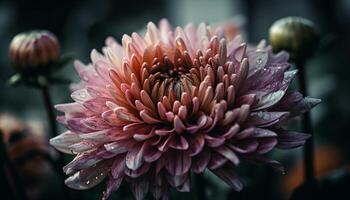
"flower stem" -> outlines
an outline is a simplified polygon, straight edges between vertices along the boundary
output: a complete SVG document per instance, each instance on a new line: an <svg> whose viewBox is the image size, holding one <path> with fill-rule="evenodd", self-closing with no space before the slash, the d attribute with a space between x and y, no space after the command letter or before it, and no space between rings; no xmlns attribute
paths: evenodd
<svg viewBox="0 0 350 200"><path fill-rule="evenodd" d="M304 173L305 181L314 179L314 141L313 137L310 137L306 142L304 148ZM296 63L298 67L299 71L299 77L298 75L299 81L299 85L301 92L304 96L308 96L307 89L307 82L306 78L304 64L305 66L305 61L301 61ZM304 131L312 136L313 136L313 132L312 128L311 117L310 112L306 112L304 115L302 123L303 129Z"/></svg>
<svg viewBox="0 0 350 200"><path fill-rule="evenodd" d="M48 89L47 85L45 85L41 87L42 94L45 106L49 121L50 131L51 133L50 138L52 138L58 135L58 130L56 122L55 115L53 108L53 106ZM57 172L58 173L62 183L63 183L65 178L62 172L62 168L65 164L64 163L64 154L60 152L58 152L58 159L57 161L58 165L53 164L54 167ZM67 186L63 185L64 196L65 196L67 200L72 199L69 190L65 187Z"/></svg>
<svg viewBox="0 0 350 200"><path fill-rule="evenodd" d="M50 138L57 136L58 134L57 123L56 125L55 115L52 106L52 104L48 90L48 87L46 86L42 86L42 89L41 87L44 102L47 113L49 120L49 124L51 132Z"/></svg>

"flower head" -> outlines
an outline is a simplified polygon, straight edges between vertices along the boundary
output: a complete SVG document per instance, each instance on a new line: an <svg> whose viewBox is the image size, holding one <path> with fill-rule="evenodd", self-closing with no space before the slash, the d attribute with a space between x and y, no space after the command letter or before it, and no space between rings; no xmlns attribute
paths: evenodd
<svg viewBox="0 0 350 200"><path fill-rule="evenodd" d="M61 151L78 155L63 170L70 176L66 181L67 186L77 189L88 189L107 178L107 188L103 197L107 197L117 189L123 180L129 182L136 198L141 200L150 190L156 199L166 198L169 187L173 187L180 191L189 191L191 186L190 179L191 173L197 174L210 170L237 191L243 188L236 171L240 163L246 161L265 163L282 170L278 162L262 156L275 147L287 149L297 147L303 144L308 135L284 130L280 124L308 110L320 101L316 99L304 98L297 92L287 92L288 87L297 70L289 71L288 54L284 52L273 54L271 48L263 42L256 47L248 47L239 36L227 42L222 28L212 29L203 23L197 27L191 24L184 28L178 27L174 30L166 20L162 20L157 28L153 23L149 23L144 38L134 32L131 36L124 35L121 46L112 38L108 38L102 55L93 49L91 56L92 63L85 66L77 60L75 65L81 79L81 85L71 95L75 102L55 106L65 114L57 119L67 127L68 131L52 139L51 144Z"/></svg>
<svg viewBox="0 0 350 200"><path fill-rule="evenodd" d="M38 31L30 31L19 34L15 36L11 42L9 49L9 53L11 61L16 70L18 70L21 72L35 71L36 72L42 70L47 70L48 65L58 60L59 56L59 44L57 39L55 35L48 31L44 30L40 30Z"/></svg>

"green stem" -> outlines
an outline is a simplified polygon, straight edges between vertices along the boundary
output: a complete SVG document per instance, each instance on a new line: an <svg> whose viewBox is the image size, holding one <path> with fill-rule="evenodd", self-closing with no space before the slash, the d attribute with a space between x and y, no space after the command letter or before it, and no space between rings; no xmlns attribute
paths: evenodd
<svg viewBox="0 0 350 200"><path fill-rule="evenodd" d="M47 113L48 116L51 135L50 136L51 138L56 136L58 135L58 131L56 122L55 115L52 105L53 105L51 101L47 86L42 86L41 91L42 89L42 94L45 106Z"/></svg>
<svg viewBox="0 0 350 200"><path fill-rule="evenodd" d="M307 133L313 136L306 141L304 148L304 173L305 181L309 180L313 180L315 175L314 172L314 143L312 125L310 112L306 112L303 117L302 122L303 130ZM305 65L305 61L299 61L301 62L296 62L296 64L299 70L299 85L301 92L304 96L308 96L307 89L307 83L304 65Z"/></svg>

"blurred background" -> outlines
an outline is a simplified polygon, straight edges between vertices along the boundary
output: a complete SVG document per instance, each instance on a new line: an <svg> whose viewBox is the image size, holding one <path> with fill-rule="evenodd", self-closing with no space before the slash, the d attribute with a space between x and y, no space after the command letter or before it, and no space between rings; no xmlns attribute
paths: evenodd
<svg viewBox="0 0 350 200"><path fill-rule="evenodd" d="M89 62L90 51L94 48L101 49L107 36L114 36L119 41L124 33L142 32L148 21L156 22L165 17L175 26L182 26L189 22L198 23L204 21L210 24L219 24L229 21L239 28L249 43L257 44L261 39L267 39L269 27L277 19L288 16L301 16L314 21L322 37L320 45L314 57L308 60L306 66L309 95L323 100L312 112L312 119L316 143L316 172L322 186L332 189L333 193L342 194L344 184L350 186L347 174L350 166L350 135L348 127L350 116L350 45L350 0L220 0L179 0L175 1L157 0L142 1L138 0L129 1L101 0L62 0L58 1L40 0L0 0L0 129L7 135L5 139L10 156L17 169L25 190L31 199L67 199L63 190L62 172L54 166L56 155L48 146L48 127L44 104L39 91L31 88L23 87L12 88L7 86L5 81L16 72L10 67L8 55L8 45L15 34L32 29L46 29L56 34L60 41L62 54L69 54L85 63ZM278 150L273 152L271 156L279 160L286 166L287 175L280 175L263 166L258 167L249 165L242 167L242 177L246 187L241 193L235 193L217 179L209 175L205 176L210 186L205 190L209 199L255 199L289 199L294 189L303 183L302 149L286 152ZM55 104L71 101L68 84L51 86L49 91ZM69 199L99 199L105 185L101 185L91 190L81 192L69 191ZM62 76L76 82L77 77L71 64L58 72L56 76ZM110 199L133 199L128 186L123 185L119 191ZM14 199L5 185L0 185L1 199ZM179 194L174 192L171 199L193 199L192 194ZM72 158L68 157L64 161L67 162ZM18 137L23 132L29 133ZM63 127L58 127L63 131Z"/></svg>

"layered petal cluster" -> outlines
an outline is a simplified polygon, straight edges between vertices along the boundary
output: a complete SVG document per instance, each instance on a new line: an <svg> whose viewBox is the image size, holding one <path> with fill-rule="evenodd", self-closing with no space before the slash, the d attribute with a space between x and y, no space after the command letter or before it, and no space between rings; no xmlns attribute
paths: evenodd
<svg viewBox="0 0 350 200"><path fill-rule="evenodd" d="M173 29L166 20L161 20L158 27L150 22L144 37L134 33L130 36L124 35L121 46L112 38L108 38L102 54L94 50L91 54L92 64L85 65L76 60L75 67L82 81L72 94L73 103L57 105L57 110L65 113L57 119L67 127L68 131L52 139L50 143L62 152L76 154L76 158L63 168L65 173L71 176L65 181L67 185L76 189L88 189L106 179L107 188L104 194L105 199L118 188L123 180L129 182L136 199L141 199L150 191L156 199L167 199L170 186L180 191L189 191L191 187L190 176L209 170L238 191L243 188L236 172L237 167L241 161L250 161L256 163L265 163L282 170L278 162L262 156L274 148L290 149L302 145L309 135L285 130L280 125L289 119L309 110L318 103L319 99L305 98L299 93L286 91L297 70L289 70L288 54L284 52L273 54L271 48L262 42L256 47L248 47L239 36L231 40L227 39L222 28L213 29L203 23L198 26L190 24L184 28L178 27Z"/></svg>

